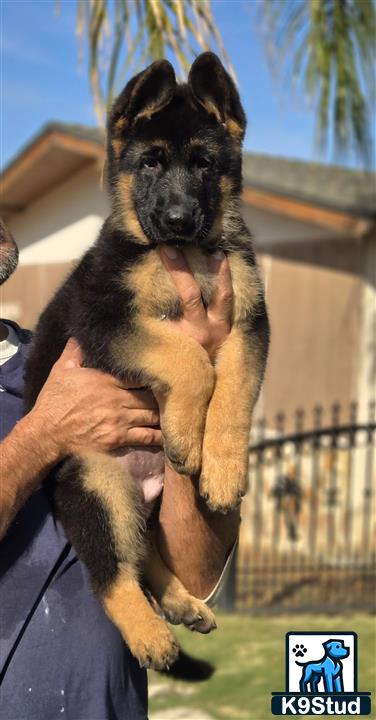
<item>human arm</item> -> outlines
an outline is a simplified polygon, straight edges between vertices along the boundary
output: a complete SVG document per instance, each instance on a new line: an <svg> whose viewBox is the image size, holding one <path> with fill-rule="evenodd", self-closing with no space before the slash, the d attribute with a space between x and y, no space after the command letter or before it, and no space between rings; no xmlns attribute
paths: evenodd
<svg viewBox="0 0 376 720"><path fill-rule="evenodd" d="M191 593L200 598L206 598L212 591L220 577L227 558L237 539L240 517L239 508L226 516L210 512L198 492L196 479L178 475L170 466L166 465L164 487L160 511L158 544L164 561ZM200 289L189 270L182 254L178 252L175 259L163 252L162 259L176 286L183 306L183 317L178 320L170 321L177 331L190 335L205 348L213 362L220 347L227 337L231 328L232 294L231 276L228 261L222 253L209 259L209 268L216 277L216 291L212 301L207 310L203 306Z"/></svg>
<svg viewBox="0 0 376 720"><path fill-rule="evenodd" d="M160 445L162 441L160 429L156 427L159 422L158 408L151 393L141 390L128 391L123 384L111 376L96 370L81 367L82 358L80 350L74 340L70 340L61 356L53 368L32 410L20 420L0 445L0 538L4 535L10 523L22 505L37 487L48 470L65 456L82 448L105 452L124 445Z"/></svg>

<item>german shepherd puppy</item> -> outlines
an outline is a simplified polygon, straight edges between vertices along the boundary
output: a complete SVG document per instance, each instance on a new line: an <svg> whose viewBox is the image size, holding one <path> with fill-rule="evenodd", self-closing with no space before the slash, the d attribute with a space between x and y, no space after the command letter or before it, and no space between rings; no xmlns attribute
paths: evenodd
<svg viewBox="0 0 376 720"><path fill-rule="evenodd" d="M241 149L246 120L235 85L216 56L209 52L200 55L191 67L187 84L178 85L170 62L159 60L129 81L109 112L107 160L111 211L94 246L84 256L40 317L27 368L27 409L31 408L53 365L70 336L75 336L83 351L86 365L135 381L163 393L165 400L160 419L167 459L180 473L199 474L199 491L212 511L226 513L238 505L247 488L248 443L252 413L262 381L268 348L268 323L263 290L248 229L240 215ZM202 602L192 597L164 565L146 529L142 493L113 455L85 452L67 459L56 470L52 491L57 513L72 544L91 574L93 587L108 614L141 664L159 669L171 664L177 656L177 646L165 620L156 613L140 585L142 579L168 619L206 633L215 626L214 615ZM203 302L207 307L214 291L214 277L208 270L206 256L219 248L228 256L234 292L232 329L213 366L205 350L192 339L174 331L164 318L178 318L182 310L173 281L161 262L158 248L166 244L181 247L201 290Z"/></svg>

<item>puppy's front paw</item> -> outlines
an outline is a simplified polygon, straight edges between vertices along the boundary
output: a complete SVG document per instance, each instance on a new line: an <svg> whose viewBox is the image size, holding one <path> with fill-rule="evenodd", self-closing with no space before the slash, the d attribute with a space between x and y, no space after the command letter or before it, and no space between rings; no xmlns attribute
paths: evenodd
<svg viewBox="0 0 376 720"><path fill-rule="evenodd" d="M232 454L227 460L223 459L222 454L212 455L204 450L202 470L199 483L199 492L211 511L226 514L234 510L240 503L247 490L248 484L248 471L247 464L243 458L238 458Z"/></svg>
<svg viewBox="0 0 376 720"><path fill-rule="evenodd" d="M177 473L184 475L196 475L200 471L201 463L201 439L187 438L185 442L176 440L171 441L167 435L165 442L165 454L168 462Z"/></svg>

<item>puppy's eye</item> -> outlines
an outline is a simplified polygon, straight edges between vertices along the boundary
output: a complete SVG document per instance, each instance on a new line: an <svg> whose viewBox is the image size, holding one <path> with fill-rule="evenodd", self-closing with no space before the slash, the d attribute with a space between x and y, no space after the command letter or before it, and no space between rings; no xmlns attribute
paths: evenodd
<svg viewBox="0 0 376 720"><path fill-rule="evenodd" d="M157 169L161 167L161 159L156 157L150 157L144 159L142 165L144 168L153 169Z"/></svg>
<svg viewBox="0 0 376 720"><path fill-rule="evenodd" d="M197 156L199 157L194 158L193 162L196 168L200 169L201 170L206 170L210 168L212 164L210 158L202 156Z"/></svg>

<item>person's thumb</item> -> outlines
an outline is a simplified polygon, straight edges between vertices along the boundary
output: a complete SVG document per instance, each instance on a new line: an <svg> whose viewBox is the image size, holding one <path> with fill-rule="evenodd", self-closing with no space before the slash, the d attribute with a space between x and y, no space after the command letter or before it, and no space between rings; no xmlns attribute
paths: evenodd
<svg viewBox="0 0 376 720"><path fill-rule="evenodd" d="M80 346L74 338L70 338L67 343L57 363L61 367L68 369L71 368L80 367L83 362L83 355Z"/></svg>

